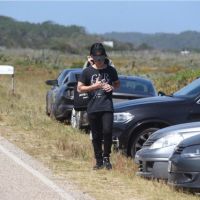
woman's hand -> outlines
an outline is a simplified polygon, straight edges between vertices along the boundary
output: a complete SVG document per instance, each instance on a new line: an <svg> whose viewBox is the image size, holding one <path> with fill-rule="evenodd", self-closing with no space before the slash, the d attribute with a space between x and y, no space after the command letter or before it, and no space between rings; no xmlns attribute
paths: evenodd
<svg viewBox="0 0 200 200"><path fill-rule="evenodd" d="M113 90L113 86L112 86L107 83L103 83L102 85L102 89L107 92L111 92Z"/></svg>
<svg viewBox="0 0 200 200"><path fill-rule="evenodd" d="M96 80L96 82L91 86L95 89L101 89L103 87L103 83L99 80L99 76Z"/></svg>
<svg viewBox="0 0 200 200"><path fill-rule="evenodd" d="M95 64L93 58L91 56L87 56L88 62L91 64L89 65L94 65Z"/></svg>

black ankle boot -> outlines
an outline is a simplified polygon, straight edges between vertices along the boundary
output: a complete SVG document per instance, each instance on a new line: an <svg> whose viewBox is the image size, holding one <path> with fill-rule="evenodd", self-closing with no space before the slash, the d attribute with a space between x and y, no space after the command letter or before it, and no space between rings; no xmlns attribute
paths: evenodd
<svg viewBox="0 0 200 200"><path fill-rule="evenodd" d="M103 159L96 159L96 164L93 168L93 170L96 170L104 168L103 167Z"/></svg>
<svg viewBox="0 0 200 200"><path fill-rule="evenodd" d="M104 157L103 160L103 166L107 169L109 170L112 169L112 163L111 165L109 157Z"/></svg>

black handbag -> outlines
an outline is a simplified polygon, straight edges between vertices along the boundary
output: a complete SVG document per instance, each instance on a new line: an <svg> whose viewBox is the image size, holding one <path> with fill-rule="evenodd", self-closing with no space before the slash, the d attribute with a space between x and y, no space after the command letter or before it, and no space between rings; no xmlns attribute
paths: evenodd
<svg viewBox="0 0 200 200"><path fill-rule="evenodd" d="M87 110L87 106L89 101L89 97L88 93L79 93L77 90L77 86L75 86L74 91L74 109L77 111L83 111Z"/></svg>

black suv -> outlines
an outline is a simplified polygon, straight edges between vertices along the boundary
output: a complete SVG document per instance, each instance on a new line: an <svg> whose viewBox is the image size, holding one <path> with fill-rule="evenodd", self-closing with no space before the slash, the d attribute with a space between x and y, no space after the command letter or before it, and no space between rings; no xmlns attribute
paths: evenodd
<svg viewBox="0 0 200 200"><path fill-rule="evenodd" d="M119 148L124 149L127 155L134 157L136 151L140 149L149 136L151 134L157 130L161 128L176 124L196 121L200 121L200 77L191 83L186 86L173 94L169 96L162 96L146 98L128 101L115 104L114 108L115 110L114 116L113 135L119 143Z"/></svg>

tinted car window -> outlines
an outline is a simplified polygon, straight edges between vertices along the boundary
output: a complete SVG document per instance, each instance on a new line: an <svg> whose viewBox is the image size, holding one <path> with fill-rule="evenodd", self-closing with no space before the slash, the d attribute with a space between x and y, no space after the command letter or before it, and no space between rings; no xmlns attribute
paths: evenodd
<svg viewBox="0 0 200 200"><path fill-rule="evenodd" d="M180 90L174 93L174 96L189 96L194 97L198 95L199 95L200 91L200 79L197 79L195 80L191 83L188 85L184 87Z"/></svg>
<svg viewBox="0 0 200 200"><path fill-rule="evenodd" d="M124 93L130 93L145 94L149 95L151 94L155 94L154 89L150 82L140 81L142 80L126 79L120 78L120 86L119 88L115 90L115 92Z"/></svg>
<svg viewBox="0 0 200 200"><path fill-rule="evenodd" d="M76 74L75 76L77 83L79 79L81 74Z"/></svg>
<svg viewBox="0 0 200 200"><path fill-rule="evenodd" d="M75 79L74 75L75 77L74 73L78 73L80 74L82 70L83 69L66 69L62 71L59 75L57 79L58 80L58 84L59 86L64 84L68 82L68 81L72 82L76 81L73 79Z"/></svg>
<svg viewBox="0 0 200 200"><path fill-rule="evenodd" d="M57 79L58 81L58 85L62 85L63 81L68 73L71 71L69 70L63 70L62 73L60 73Z"/></svg>
<svg viewBox="0 0 200 200"><path fill-rule="evenodd" d="M69 78L67 76L63 81L62 85L63 84L64 84L68 82Z"/></svg>

